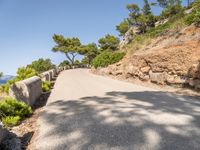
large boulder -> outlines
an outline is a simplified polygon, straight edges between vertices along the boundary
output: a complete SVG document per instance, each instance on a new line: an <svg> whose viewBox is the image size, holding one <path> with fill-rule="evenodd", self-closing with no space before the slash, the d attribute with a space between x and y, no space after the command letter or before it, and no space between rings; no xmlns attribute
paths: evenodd
<svg viewBox="0 0 200 150"><path fill-rule="evenodd" d="M0 123L0 150L21 150L22 148L21 140L16 136L17 135L13 133L8 131L7 129L3 128L3 126L1 122Z"/></svg>
<svg viewBox="0 0 200 150"><path fill-rule="evenodd" d="M11 86L9 92L9 96L16 99L24 102L30 106L33 106L38 98L41 96L42 92L42 83L41 79L37 76L35 76L30 78L29 78L25 80L17 82Z"/></svg>

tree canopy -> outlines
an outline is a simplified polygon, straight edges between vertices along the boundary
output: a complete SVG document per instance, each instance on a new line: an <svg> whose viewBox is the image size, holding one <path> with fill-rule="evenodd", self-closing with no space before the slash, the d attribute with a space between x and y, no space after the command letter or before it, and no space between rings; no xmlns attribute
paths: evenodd
<svg viewBox="0 0 200 150"><path fill-rule="evenodd" d="M144 15L146 15L147 16L152 14L151 7L148 1L149 0L144 0L144 6L142 10Z"/></svg>
<svg viewBox="0 0 200 150"><path fill-rule="evenodd" d="M120 24L116 26L116 30L119 31L120 35L120 36L124 36L129 29L129 23L127 19L124 19Z"/></svg>
<svg viewBox="0 0 200 150"><path fill-rule="evenodd" d="M59 64L59 67L62 67L70 65L70 62L67 60L64 61Z"/></svg>
<svg viewBox="0 0 200 150"><path fill-rule="evenodd" d="M0 72L0 78L4 75L2 74L4 73Z"/></svg>
<svg viewBox="0 0 200 150"><path fill-rule="evenodd" d="M81 43L79 39L74 37L72 38L65 38L64 36L60 35L58 35L54 34L53 39L56 44L53 48L52 51L55 52L60 52L65 54L67 58L70 62L73 65L75 61L75 56L76 58L77 54L81 54Z"/></svg>
<svg viewBox="0 0 200 150"><path fill-rule="evenodd" d="M181 0L157 0L160 7L165 8L176 5L181 4Z"/></svg>
<svg viewBox="0 0 200 150"><path fill-rule="evenodd" d="M28 68L32 68L39 73L41 73L49 70L55 68L55 66L51 61L50 59L45 59L41 58L37 60L32 62L30 65L27 65Z"/></svg>
<svg viewBox="0 0 200 150"><path fill-rule="evenodd" d="M101 38L100 38L98 42L99 42L99 46L102 51L106 50L110 50L114 51L118 50L118 48L120 41L117 37L107 34L105 37Z"/></svg>
<svg viewBox="0 0 200 150"><path fill-rule="evenodd" d="M82 54L86 55L84 56L88 58L88 62L90 65L92 61L99 53L99 51L97 45L95 43L91 43L82 47Z"/></svg>
<svg viewBox="0 0 200 150"><path fill-rule="evenodd" d="M128 20L131 25L137 24L137 18L139 17L140 13L140 9L138 5L136 4L129 4L128 3L127 8L129 11L129 16Z"/></svg>
<svg viewBox="0 0 200 150"><path fill-rule="evenodd" d="M17 75L14 80L16 81L20 81L34 76L39 74L37 72L35 69L27 67L21 67L23 68L18 68L17 73Z"/></svg>

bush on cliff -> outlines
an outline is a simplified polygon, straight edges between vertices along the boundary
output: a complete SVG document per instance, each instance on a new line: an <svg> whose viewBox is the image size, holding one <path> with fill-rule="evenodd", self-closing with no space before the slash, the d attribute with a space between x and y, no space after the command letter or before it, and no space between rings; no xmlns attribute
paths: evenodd
<svg viewBox="0 0 200 150"><path fill-rule="evenodd" d="M32 112L31 108L23 102L18 101L14 99L7 97L0 101L0 119L4 124L6 126L11 126L15 125L31 114Z"/></svg>
<svg viewBox="0 0 200 150"><path fill-rule="evenodd" d="M125 55L125 53L123 52L114 52L106 51L104 52L103 52L96 57L93 61L92 64L95 68L102 67L106 67L111 64L115 63L121 60Z"/></svg>
<svg viewBox="0 0 200 150"><path fill-rule="evenodd" d="M195 9L187 16L186 16L185 20L188 25L190 25L194 23L194 24L198 26L199 24L200 26L200 9L198 8L199 9Z"/></svg>

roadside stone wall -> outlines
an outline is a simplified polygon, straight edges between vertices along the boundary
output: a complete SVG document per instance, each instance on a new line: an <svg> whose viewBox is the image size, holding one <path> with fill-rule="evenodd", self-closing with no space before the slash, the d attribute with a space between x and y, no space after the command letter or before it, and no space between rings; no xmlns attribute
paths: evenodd
<svg viewBox="0 0 200 150"><path fill-rule="evenodd" d="M40 74L39 76L36 76L29 78L28 79L17 82L10 87L9 92L9 96L13 98L24 102L30 106L33 106L35 103L37 99L39 99L42 93L42 81L46 81L50 82L57 77L57 75L65 69L69 69L69 67L58 67L60 68L53 69Z"/></svg>
<svg viewBox="0 0 200 150"><path fill-rule="evenodd" d="M39 77L35 76L28 79L21 81L17 82L11 86L9 92L9 96L14 98L16 99L24 102L30 106L33 106L38 98L41 96L42 92L42 81Z"/></svg>
<svg viewBox="0 0 200 150"><path fill-rule="evenodd" d="M47 70L46 72L40 74L39 77L40 77L42 81L50 81L48 82L52 81L50 79L50 74Z"/></svg>

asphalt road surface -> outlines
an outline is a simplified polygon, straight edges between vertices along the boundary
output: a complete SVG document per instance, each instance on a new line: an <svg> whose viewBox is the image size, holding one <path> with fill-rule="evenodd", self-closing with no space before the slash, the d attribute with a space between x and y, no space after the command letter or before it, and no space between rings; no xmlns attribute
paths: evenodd
<svg viewBox="0 0 200 150"><path fill-rule="evenodd" d="M36 149L41 150L200 150L200 100L194 97L180 96L144 87L91 74L88 69L76 69L62 72L57 79L54 90L52 92L44 109L38 121L39 129L38 137L36 139Z"/></svg>

